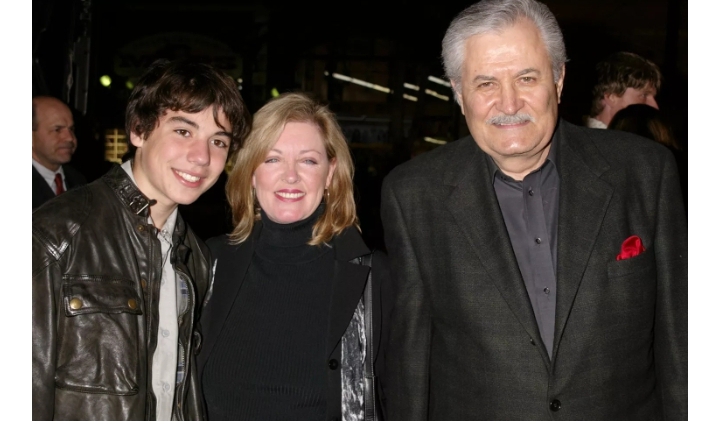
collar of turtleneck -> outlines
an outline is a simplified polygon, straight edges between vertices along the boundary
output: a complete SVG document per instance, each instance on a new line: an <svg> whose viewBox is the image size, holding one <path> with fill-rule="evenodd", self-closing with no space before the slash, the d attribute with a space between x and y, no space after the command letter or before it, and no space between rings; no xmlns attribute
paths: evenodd
<svg viewBox="0 0 720 425"><path fill-rule="evenodd" d="M297 222L286 224L280 224L273 221L261 209L261 220L263 226L256 244L256 254L262 259L274 262L287 264L292 263L301 263L311 261L317 258L329 249L328 245L311 246L307 244L312 237L313 227L324 210L324 204L320 204L318 208L307 218Z"/></svg>

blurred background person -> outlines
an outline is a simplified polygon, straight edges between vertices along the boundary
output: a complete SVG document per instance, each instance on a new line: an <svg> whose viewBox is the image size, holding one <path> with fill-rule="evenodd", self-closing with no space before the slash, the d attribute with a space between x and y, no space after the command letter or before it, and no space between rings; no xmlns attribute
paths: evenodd
<svg viewBox="0 0 720 425"><path fill-rule="evenodd" d="M657 93L660 88L662 76L658 66L652 62L636 54L628 52L618 52L611 55L596 65L597 79L593 89L593 98L589 117L586 117L585 123L587 127L605 129L616 113L627 106L634 104L644 104L659 109L656 99Z"/></svg>
<svg viewBox="0 0 720 425"><path fill-rule="evenodd" d="M672 128L658 109L644 104L633 104L617 112L608 125L608 129L612 129L624 131L637 134L660 143L673 150L679 150L678 144L673 134Z"/></svg>
<svg viewBox="0 0 720 425"><path fill-rule="evenodd" d="M49 96L34 96L32 100L32 160L33 164L32 181L32 209L34 210L47 201L68 190L86 183L84 176L68 164L77 146L73 116L69 107L59 99Z"/></svg>
<svg viewBox="0 0 720 425"><path fill-rule="evenodd" d="M362 240L357 219L353 190L354 167L348 145L331 111L304 94L290 93L271 100L255 114L253 128L232 169L226 189L235 227L231 234L210 239L208 243L214 258L214 288L202 314L201 325L204 340L198 361L209 420L372 420L378 413L376 390L371 379L372 375L382 376L383 358L380 348L381 327L385 325L387 293L380 295L387 287L386 257L379 250L373 254Z"/></svg>
<svg viewBox="0 0 720 425"><path fill-rule="evenodd" d="M669 148L675 157L679 171L685 206L687 212L687 205L688 201L687 192L687 154L680 146L675 136L671 125L669 121L662 112L651 106L643 104L633 104L617 112L609 123L608 128L632 133L642 136L660 143Z"/></svg>

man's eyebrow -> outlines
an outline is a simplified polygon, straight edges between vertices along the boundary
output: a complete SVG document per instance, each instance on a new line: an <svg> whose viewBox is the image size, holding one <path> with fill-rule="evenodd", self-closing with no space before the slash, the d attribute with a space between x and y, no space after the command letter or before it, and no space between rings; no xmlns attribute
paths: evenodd
<svg viewBox="0 0 720 425"><path fill-rule="evenodd" d="M474 83L478 81L495 81L498 79L496 78L491 76L483 75L481 74L474 77L472 81Z"/></svg>
<svg viewBox="0 0 720 425"><path fill-rule="evenodd" d="M497 78L492 76L484 75L480 74L480 75L475 76L472 81L474 82L481 81L497 81ZM531 73L537 73L541 72L537 69L535 68L526 68L516 73L515 76L516 77Z"/></svg>
<svg viewBox="0 0 720 425"><path fill-rule="evenodd" d="M541 72L537 69L533 68L527 68L518 72L515 76L518 77L526 74L533 73L539 73Z"/></svg>
<svg viewBox="0 0 720 425"><path fill-rule="evenodd" d="M199 129L199 125L193 121L181 116L174 116L169 118L169 121L172 121L181 122L191 126L194 128ZM226 131L219 131L214 134L214 135L219 136L225 136L231 139L232 139L232 134Z"/></svg>
<svg viewBox="0 0 720 425"><path fill-rule="evenodd" d="M193 127L197 129L199 128L199 125L193 121L181 116L174 116L169 118L169 121L176 121L184 123Z"/></svg>

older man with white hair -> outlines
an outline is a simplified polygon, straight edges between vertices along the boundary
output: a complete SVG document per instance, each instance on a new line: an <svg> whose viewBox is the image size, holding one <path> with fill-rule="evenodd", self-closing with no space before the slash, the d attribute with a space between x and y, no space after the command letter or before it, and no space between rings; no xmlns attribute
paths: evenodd
<svg viewBox="0 0 720 425"><path fill-rule="evenodd" d="M669 151L660 145L626 133L578 127L557 118L567 62L564 41L555 17L546 6L533 0L484 0L468 7L453 20L443 40L443 62L471 135L419 156L393 170L383 183L381 212L397 297L392 312L386 352L387 377L382 383L389 420L687 420L687 264L687 225L675 161Z"/></svg>

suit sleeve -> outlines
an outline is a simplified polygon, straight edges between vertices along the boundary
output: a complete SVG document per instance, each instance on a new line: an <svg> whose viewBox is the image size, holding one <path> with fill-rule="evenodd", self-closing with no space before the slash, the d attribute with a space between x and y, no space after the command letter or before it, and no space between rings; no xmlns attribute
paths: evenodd
<svg viewBox="0 0 720 425"><path fill-rule="evenodd" d="M391 185L386 178L383 184L381 204L381 212L386 246L390 262L392 291L394 296L390 303L391 308L388 340L385 352L385 380L381 383L386 405L387 420L428 420L429 380L429 362L431 325L429 307L420 273L420 269L402 207Z"/></svg>
<svg viewBox="0 0 720 425"><path fill-rule="evenodd" d="M669 153L665 156L665 163L658 192L658 217L655 244L658 284L655 319L655 328L654 351L657 378L661 394L665 420L688 420L688 414L688 247L687 218L683 203L676 163Z"/></svg>
<svg viewBox="0 0 720 425"><path fill-rule="evenodd" d="M55 288L59 287L61 275L58 265L33 234L32 267L33 271L32 290L32 420L52 420L54 413L55 385L55 369L57 329L56 319L57 315Z"/></svg>

